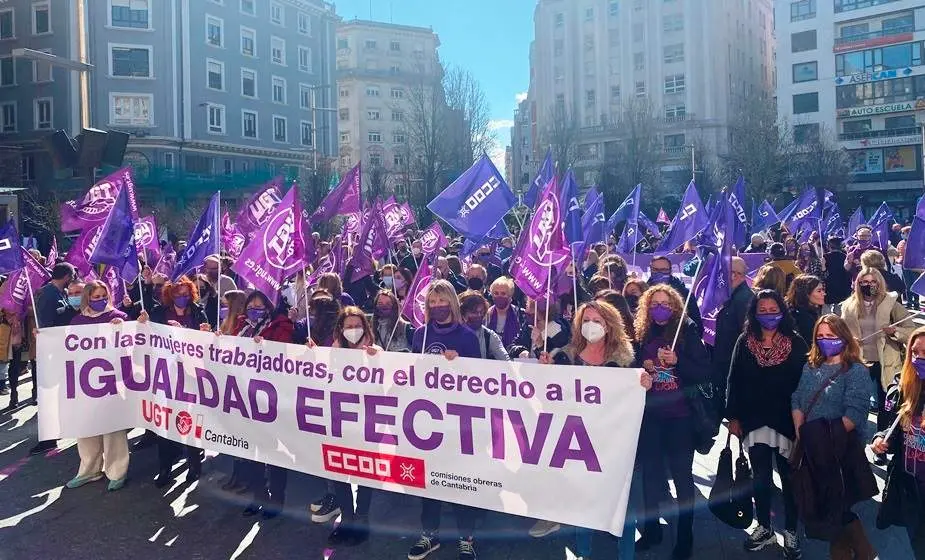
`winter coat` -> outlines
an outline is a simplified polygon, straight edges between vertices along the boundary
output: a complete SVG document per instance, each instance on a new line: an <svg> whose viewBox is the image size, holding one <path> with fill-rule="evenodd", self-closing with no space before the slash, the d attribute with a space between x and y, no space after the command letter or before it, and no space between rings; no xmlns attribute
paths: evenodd
<svg viewBox="0 0 925 560"><path fill-rule="evenodd" d="M887 469L887 476L876 521L877 528L881 530L894 526L917 528L925 519L925 498L915 477L905 471L904 460L906 451L904 433L901 426L896 427L887 441L888 452L894 456ZM885 409L897 412L902 402L902 397L899 391L899 376L897 375L888 390L885 405ZM873 439L886 436L886 431L876 433ZM923 409L919 414L925 414Z"/></svg>
<svg viewBox="0 0 925 560"><path fill-rule="evenodd" d="M885 389L889 386L896 372L902 369L906 341L916 326L913 321L905 321L895 327L897 331L891 336L877 335L878 360L881 365L881 385ZM897 293L887 293L884 299L876 306L876 325L881 328L890 325L907 316L909 312L897 300ZM857 338L861 337L859 306L863 305L854 297L850 297L841 304L841 316L846 322L850 330Z"/></svg>
<svg viewBox="0 0 925 560"><path fill-rule="evenodd" d="M194 303L190 303L187 310L191 315L191 324L190 328L198 329L201 324L209 322L204 310L199 304ZM149 318L151 322L161 324L166 324L168 320L167 317L168 308L162 305L158 304L149 312Z"/></svg>
<svg viewBox="0 0 925 560"><path fill-rule="evenodd" d="M286 314L277 314L261 331L258 335L266 340L270 341L286 343L293 343L294 324ZM245 316L241 316L235 324L234 333L240 333L244 327L247 320Z"/></svg>

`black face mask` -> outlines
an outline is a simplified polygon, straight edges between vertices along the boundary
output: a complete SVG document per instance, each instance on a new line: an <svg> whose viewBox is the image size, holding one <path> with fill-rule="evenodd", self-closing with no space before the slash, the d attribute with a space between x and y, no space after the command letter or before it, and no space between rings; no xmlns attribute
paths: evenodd
<svg viewBox="0 0 925 560"><path fill-rule="evenodd" d="M632 295L626 295L625 298L627 302L630 307L635 309L638 305L640 296Z"/></svg>
<svg viewBox="0 0 925 560"><path fill-rule="evenodd" d="M860 290L863 296L868 297L873 297L877 292L876 287L872 285L861 285Z"/></svg>
<svg viewBox="0 0 925 560"><path fill-rule="evenodd" d="M475 277L469 278L467 283L469 288L476 291L481 291L484 287L484 282L482 279Z"/></svg>

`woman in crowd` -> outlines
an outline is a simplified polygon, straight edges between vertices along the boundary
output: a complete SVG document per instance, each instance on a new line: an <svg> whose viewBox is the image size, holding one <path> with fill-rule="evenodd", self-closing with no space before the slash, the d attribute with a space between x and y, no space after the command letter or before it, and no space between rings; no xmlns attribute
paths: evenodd
<svg viewBox="0 0 925 560"><path fill-rule="evenodd" d="M331 546L344 545L351 546L359 544L367 540L369 535L369 525L368 518L372 489L366 486L360 486L338 481L332 481L328 484L332 487L337 509L342 517L338 526L330 533L328 541ZM383 348L373 345L374 334L364 312L355 306L348 306L341 311L335 324L333 348L363 349L371 356ZM352 486L356 487L356 499L354 503L354 491Z"/></svg>
<svg viewBox="0 0 925 560"><path fill-rule="evenodd" d="M199 304L199 295L197 286L192 280L185 276L173 283L165 283L161 293L161 303L152 309L149 318L144 312L139 318L139 322L150 320L155 323L190 329L199 329L211 330L206 314ZM179 455L186 453L188 467L187 482L197 481L200 475L203 450L198 448L172 441L166 438L158 437L159 473L154 484L159 488L167 485L172 478L172 464Z"/></svg>
<svg viewBox="0 0 925 560"><path fill-rule="evenodd" d="M80 463L77 475L66 484L67 488L76 488L101 479L104 475L109 479L108 490L113 491L119 490L124 486L129 463L129 452L127 436L127 429L91 437L79 438L77 444ZM106 283L99 281L93 281L86 284L81 298L79 313L69 322L72 326L104 323L119 324L126 320L126 314L114 308L109 289Z"/></svg>
<svg viewBox="0 0 925 560"><path fill-rule="evenodd" d="M628 277L628 267L626 262L620 255L613 253L602 257L599 262L599 273L609 279L610 283L609 288L622 293L625 284Z"/></svg>
<svg viewBox="0 0 925 560"><path fill-rule="evenodd" d="M876 250L869 250L862 253L860 260L862 267L874 268L878 270L884 278L885 283L888 291L897 293L897 301L903 303L905 295L906 287L905 283L900 276L896 274L887 266L887 262L884 254Z"/></svg>
<svg viewBox="0 0 925 560"><path fill-rule="evenodd" d="M824 277L825 273L825 264L822 253L822 247L820 243L820 237L818 231L813 231L808 241L800 245L796 263L797 267L805 274L813 275L819 277Z"/></svg>
<svg viewBox="0 0 925 560"><path fill-rule="evenodd" d="M728 374L726 412L730 432L740 439L749 456L754 475L754 499L758 526L745 541L746 551L757 551L777 542L771 524L771 498L773 486L772 475L775 462L781 480L784 506L784 552L787 560L800 560L801 554L797 530L797 511L790 480L789 456L796 436L791 415L790 398L799 383L808 350L806 342L794 329L793 320L781 295L772 290L762 290L751 301L746 317L745 331L737 340Z"/></svg>
<svg viewBox="0 0 925 560"><path fill-rule="evenodd" d="M416 354L441 354L450 361L458 357L480 358L480 348L477 335L463 325L458 298L453 286L447 280L433 280L427 291L425 314L425 325L417 329L414 334L412 352ZM409 551L408 560L422 560L440 547L439 532L442 502L424 497L421 512L422 535ZM473 507L456 504L454 506L459 534L458 547L458 560L475 560L474 538L476 511Z"/></svg>
<svg viewBox="0 0 925 560"><path fill-rule="evenodd" d="M625 284L623 292L623 297L625 298L631 312L633 315L637 312L639 301L642 295L648 288L647 283L641 279L630 279Z"/></svg>
<svg viewBox="0 0 925 560"><path fill-rule="evenodd" d="M861 344L861 359L868 364L869 373L876 386L877 404L877 430L884 430L892 422L893 414L884 408L885 390L902 367L905 342L915 326L912 321L898 322L908 317L909 313L897 299L897 294L888 292L882 275L877 269L865 267L860 270L855 285L854 293L841 306L841 315L852 334Z"/></svg>
<svg viewBox="0 0 925 560"><path fill-rule="evenodd" d="M831 313L820 318L816 326L808 358L798 385L791 398L792 417L797 436L804 451L803 460L814 462L815 454L822 454L833 469L831 472L823 469L814 472L812 488L826 489L826 478L839 480L839 491L813 497L801 495L802 488L798 486L796 496L800 514L807 525L807 535L812 537L818 522L816 517L806 518L814 512L827 512L828 518L834 512L836 516L835 538L830 541L830 555L833 560L873 560L876 556L859 519L851 510L854 500L840 499L841 495L862 495L866 493L853 476L850 480L844 477L848 466L856 466L860 460L873 486L869 496L876 492L876 485L861 449L859 457L849 457L844 452L834 466L826 451L834 444L846 449L845 438L857 438L856 429L866 421L870 398L874 389L867 368L863 365L860 347L845 321ZM825 437L830 432L834 437L836 428L842 433L837 444ZM815 502L811 509L800 505L811 501Z"/></svg>
<svg viewBox="0 0 925 560"><path fill-rule="evenodd" d="M599 254L594 250L590 250L584 262L583 273L586 280L589 280L598 273Z"/></svg>
<svg viewBox="0 0 925 560"><path fill-rule="evenodd" d="M195 280L200 297L199 302L205 312L212 330L217 329L220 323L219 314L219 310L220 304L217 293L205 274L200 274L196 276Z"/></svg>
<svg viewBox="0 0 925 560"><path fill-rule="evenodd" d="M695 323L683 314L684 303L679 293L669 286L662 284L649 288L641 298L635 324L637 339L636 358L654 378L652 389L648 392L639 445L640 464L647 475L644 479L645 522L637 550L646 550L660 543L663 538L657 509L665 488L665 462L676 489L679 510L677 533L673 555L676 560L691 558L693 542L693 511L695 494L692 471L695 443L690 418L691 410L683 393L711 380L710 359ZM680 328L676 344L672 344Z"/></svg>
<svg viewBox="0 0 925 560"><path fill-rule="evenodd" d="M757 272L752 286L753 291L757 292L766 289L770 289L775 291L780 294L787 294L787 285L786 276L782 270L772 265L767 264L760 267Z"/></svg>
<svg viewBox="0 0 925 560"><path fill-rule="evenodd" d="M588 282L588 291L592 296L604 290L610 289L611 283L610 279L604 275L596 274Z"/></svg>
<svg viewBox="0 0 925 560"><path fill-rule="evenodd" d="M312 295L309 301L309 320L307 324L300 321L296 325L296 332L295 339L297 343L309 341L319 346L329 347L333 342L333 332L341 307L338 299L325 289L317 289ZM310 328L310 332L306 332L306 327Z"/></svg>
<svg viewBox="0 0 925 560"><path fill-rule="evenodd" d="M241 317L245 316L247 295L242 290L228 290L222 298L221 305L219 312L219 330L221 334L231 335L235 333L237 325Z"/></svg>
<svg viewBox="0 0 925 560"><path fill-rule="evenodd" d="M789 250L785 250L784 245L779 243L775 243L770 246L769 253L771 259L770 266L777 268L784 274L784 290L778 292L785 293L786 289L795 277L802 273L795 263L796 251L796 240L789 238L792 242L794 248L792 254Z"/></svg>
<svg viewBox="0 0 925 560"><path fill-rule="evenodd" d="M330 293L333 298L342 306L346 306L355 305L354 298L343 290L343 285L340 277L336 273L329 272L320 275L317 282L317 289L323 289Z"/></svg>
<svg viewBox="0 0 925 560"><path fill-rule="evenodd" d="M560 350L569 342L571 336L569 323L561 317L558 305L555 300L550 301L547 309L547 300L530 298L526 303L525 320L521 326L521 330L514 342L508 349L509 356L517 358L538 358L541 352L545 351L550 353Z"/></svg>
<svg viewBox="0 0 925 560"><path fill-rule="evenodd" d="M599 302L604 302L610 305L616 309L621 317L626 335L631 341L635 341L635 333L633 323L634 313L623 296L615 290L606 289L597 293L593 299Z"/></svg>
<svg viewBox="0 0 925 560"><path fill-rule="evenodd" d="M488 311L488 302L481 293L473 290L469 290L459 295L460 310L464 324L479 337L480 357L484 359L488 359L509 361L510 359L500 336L493 330L485 326L485 318Z"/></svg>
<svg viewBox="0 0 925 560"><path fill-rule="evenodd" d="M893 458L888 468L886 486L883 492L878 519L878 527L894 525L905 527L915 560L925 560L925 461L923 445L925 441L925 327L920 327L911 334L907 344L908 350L898 384L891 386L888 397L899 415L899 423L896 429L879 432L874 438L870 448L877 455L893 454Z"/></svg>
<svg viewBox="0 0 925 560"><path fill-rule="evenodd" d="M801 274L794 279L786 295L787 305L796 325L797 331L805 341L810 340L816 322L821 314L822 307L825 303L826 290L823 282L816 276L805 274Z"/></svg>
<svg viewBox="0 0 925 560"><path fill-rule="evenodd" d="M897 244L897 250L896 263L902 267L902 277L906 287L905 296L906 306L911 309L919 309L919 295L910 289L913 284L923 272L921 260L917 255L911 255L907 261L906 256L909 236L911 232L911 226L904 226L901 230L901 241Z"/></svg>
<svg viewBox="0 0 925 560"><path fill-rule="evenodd" d="M394 293L388 290L382 290L376 295L374 300L375 304L372 317L375 340L375 344L387 351L396 352L410 352L413 329L411 325L402 318L398 299Z"/></svg>
<svg viewBox="0 0 925 560"><path fill-rule="evenodd" d="M630 368L636 361L631 339L626 336L622 317L614 307L605 302L593 301L580 305L572 326L572 339L564 349L553 357L548 353L541 354L539 363L550 364L601 367ZM619 546L619 559L633 560L635 549L636 515L642 504L642 486L641 471L635 467L630 492L630 501ZM559 530L559 523L540 520L531 528L530 535L538 538ZM585 558L591 555L590 531L578 530L578 553ZM640 384L648 391L652 386L652 376L643 370L640 374Z"/></svg>
<svg viewBox="0 0 925 560"><path fill-rule="evenodd" d="M494 304L488 310L488 316L487 327L499 335L505 349L514 341L521 329L521 310L512 304L514 289L514 282L510 277L502 276L493 281L490 287L490 293Z"/></svg>

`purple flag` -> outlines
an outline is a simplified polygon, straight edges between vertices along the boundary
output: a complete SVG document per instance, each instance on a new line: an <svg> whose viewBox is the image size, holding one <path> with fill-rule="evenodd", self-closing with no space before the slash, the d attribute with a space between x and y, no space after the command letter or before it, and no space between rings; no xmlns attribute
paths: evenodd
<svg viewBox="0 0 925 560"><path fill-rule="evenodd" d="M346 233L353 234L359 234L362 228L362 224L363 212L355 212L346 215L345 223Z"/></svg>
<svg viewBox="0 0 925 560"><path fill-rule="evenodd" d="M160 249L156 223L154 216L147 216L135 222L134 227L134 232L136 244L141 246L146 251L146 263L157 262L160 258Z"/></svg>
<svg viewBox="0 0 925 560"><path fill-rule="evenodd" d="M579 262L585 257L585 249L590 245L602 241L604 233L604 227L606 223L606 217L604 213L604 197L599 192L597 196L586 209L582 220L583 242L579 244L574 250L575 259Z"/></svg>
<svg viewBox="0 0 925 560"><path fill-rule="evenodd" d="M19 248L24 266L9 275L0 296L0 308L22 316L31 302L29 293L30 287L33 293L49 280L50 276L40 263L33 258L24 248Z"/></svg>
<svg viewBox="0 0 925 560"><path fill-rule="evenodd" d="M705 248L701 258L705 259L699 279L695 281L694 294L697 298L704 325L704 341L710 345L714 345L716 333L716 318L724 303L729 299L731 292L731 261L734 244L734 223L736 219L736 212L729 200L729 196L722 196L716 204L714 215L717 219L707 228L712 230L707 237L716 244Z"/></svg>
<svg viewBox="0 0 925 560"><path fill-rule="evenodd" d="M565 241L562 212L558 202L555 178L546 187L527 230L523 232L511 260L511 272L515 282L525 295L535 298L546 294L550 275L556 273L553 269L565 266L569 259L569 251Z"/></svg>
<svg viewBox="0 0 925 560"><path fill-rule="evenodd" d="M797 199L796 204L791 214L782 221L790 232L798 232L806 223L815 229L818 225L818 222L822 217L824 201L821 190L814 187L808 187Z"/></svg>
<svg viewBox="0 0 925 560"><path fill-rule="evenodd" d="M48 254L46 258L46 268L50 270L54 267L58 258L58 252L56 236L53 236L53 238Z"/></svg>
<svg viewBox="0 0 925 560"><path fill-rule="evenodd" d="M732 209L735 220L730 226L733 228L732 235L733 246L744 248L746 244L746 239L748 231L748 220L745 208L746 204L745 191L745 182L744 177L740 176L735 185L727 194L727 200Z"/></svg>
<svg viewBox="0 0 925 560"><path fill-rule="evenodd" d="M172 281L176 281L182 276L203 265L205 258L210 255L218 252L217 241L219 233L219 193L215 193L208 204L188 239L186 248L183 253L179 254L171 275ZM256 239L251 245L258 243Z"/></svg>
<svg viewBox="0 0 925 560"><path fill-rule="evenodd" d="M66 232L80 230L90 226L101 225L105 222L116 199L127 179L131 181L131 169L127 167L119 170L93 185L81 200L64 202L60 209L61 230Z"/></svg>
<svg viewBox="0 0 925 560"><path fill-rule="evenodd" d="M833 199L826 203L823 214L823 228L822 226L823 239L831 237L836 237L844 239L845 235L844 223L841 217L839 206Z"/></svg>
<svg viewBox="0 0 925 560"><path fill-rule="evenodd" d="M528 190L523 196L523 204L529 208L534 209L538 198L547 184L552 180L555 173L555 168L552 158L551 148L548 148L545 158L536 178L534 180Z"/></svg>
<svg viewBox="0 0 925 560"><path fill-rule="evenodd" d="M7 274L19 269L23 268L24 264L22 253L20 240L13 220L8 220L0 230L0 274Z"/></svg>
<svg viewBox="0 0 925 560"><path fill-rule="evenodd" d="M390 241L396 241L403 238L403 233L406 223L405 224L406 217L400 205L394 199L394 197L390 197L386 202L381 205L383 213L383 219L387 236Z"/></svg>
<svg viewBox="0 0 925 560"><path fill-rule="evenodd" d="M882 202L882 204L871 218L870 223L873 235L872 240L872 244L882 250L886 250L890 243L890 227L893 221L894 214L886 202Z"/></svg>
<svg viewBox="0 0 925 560"><path fill-rule="evenodd" d="M851 236L854 236L861 225L866 223L866 221L862 211L859 206L850 217L848 223L848 229L847 233Z"/></svg>
<svg viewBox="0 0 925 560"><path fill-rule="evenodd" d="M265 224L281 201L282 177L277 177L263 186L258 192L254 194L244 207L239 211L237 222L238 230L245 235L252 234Z"/></svg>
<svg viewBox="0 0 925 560"><path fill-rule="evenodd" d="M293 185L272 215L256 234L253 241L247 245L232 269L273 301L277 302L284 281L293 276L304 267L305 243L303 238L311 233L306 231L306 217L302 211L298 195L298 187Z"/></svg>
<svg viewBox="0 0 925 560"><path fill-rule="evenodd" d="M72 245L65 257L66 261L73 265L82 276L86 276L91 271L94 266L88 261L94 251L102 233L103 225L100 224L83 229L78 237Z"/></svg>
<svg viewBox="0 0 925 560"><path fill-rule="evenodd" d="M780 219L774 209L768 201L764 200L758 208L756 214L753 218L752 231L753 233L763 231L780 222Z"/></svg>
<svg viewBox="0 0 925 560"><path fill-rule="evenodd" d="M656 219L656 223L660 224L671 225L671 220L668 215L663 208L660 208Z"/></svg>
<svg viewBox="0 0 925 560"><path fill-rule="evenodd" d="M600 195L599 191L598 191L596 186L591 186L585 196L583 202L583 210L585 213L596 200Z"/></svg>
<svg viewBox="0 0 925 560"><path fill-rule="evenodd" d="M221 225L222 245L224 249L233 259L237 259L243 250L248 240L246 235L241 231L236 223L232 223L228 212L225 212L221 219Z"/></svg>
<svg viewBox="0 0 925 560"><path fill-rule="evenodd" d="M350 281L356 281L372 274L375 269L373 260L388 252L385 229L382 218L380 204L377 200L366 216L357 246L347 268L352 270Z"/></svg>
<svg viewBox="0 0 925 560"><path fill-rule="evenodd" d="M118 308L126 294L125 289L125 285L116 268L112 266L106 266L103 270L100 279L102 281L109 287L112 304Z"/></svg>
<svg viewBox="0 0 925 560"><path fill-rule="evenodd" d="M361 169L359 163L346 174L335 189L330 192L311 216L309 221L316 224L328 221L335 216L357 212L361 211Z"/></svg>
<svg viewBox="0 0 925 560"><path fill-rule="evenodd" d="M641 237L638 223L628 222L625 225L622 233L616 245L616 251L622 253L632 253L636 252L636 247Z"/></svg>
<svg viewBox="0 0 925 560"><path fill-rule="evenodd" d="M655 252L661 254L672 252L694 237L708 225L708 219L695 185L694 181L690 181L679 209L662 241Z"/></svg>
<svg viewBox="0 0 925 560"><path fill-rule="evenodd" d="M908 237L906 241L902 264L904 269L921 270L925 269L925 197L920 197L916 207L916 211Z"/></svg>
<svg viewBox="0 0 925 560"><path fill-rule="evenodd" d="M640 212L638 220L640 226L650 233L654 238L661 239L661 233L656 223L652 222L643 212Z"/></svg>
<svg viewBox="0 0 925 560"><path fill-rule="evenodd" d="M424 258L419 269L403 303L402 309L402 313L416 328L424 325L425 321L426 297L432 278L431 268L427 260Z"/></svg>
<svg viewBox="0 0 925 560"><path fill-rule="evenodd" d="M579 201L578 192L579 188L573 170L569 169L566 174L559 198L559 206L565 210L564 218L565 222L564 232L566 239L573 249L583 240L582 223L582 209Z"/></svg>
<svg viewBox="0 0 925 560"><path fill-rule="evenodd" d="M169 278L176 264L177 256L175 251L172 245L168 243L160 259L156 265L153 272L165 275Z"/></svg>
<svg viewBox="0 0 925 560"><path fill-rule="evenodd" d="M480 240L487 235L516 203L516 198L487 155L483 154L475 164L435 198L427 206L433 213L445 221L465 238Z"/></svg>
<svg viewBox="0 0 925 560"><path fill-rule="evenodd" d="M404 223L404 225L408 226L413 225L417 223L416 217L412 208L408 202L403 202L400 206Z"/></svg>
<svg viewBox="0 0 925 560"><path fill-rule="evenodd" d="M435 255L441 249L448 246L448 241L445 236L441 226L438 222L434 222L431 226L424 231L421 238L422 246L422 254L427 257Z"/></svg>
<svg viewBox="0 0 925 560"><path fill-rule="evenodd" d="M343 245L340 235L336 235L331 244L331 249L328 254L323 257L318 261L317 265L307 279L306 282L308 286L312 286L316 284L319 276L326 273L331 273L342 274L343 263L342 262L344 256Z"/></svg>
<svg viewBox="0 0 925 560"><path fill-rule="evenodd" d="M102 228L97 242L88 260L92 264L108 264L117 268L122 278L132 282L139 274L138 254L136 248L132 215L129 199L129 193L132 189L127 186L120 190L115 203L110 210L109 215Z"/></svg>
<svg viewBox="0 0 925 560"><path fill-rule="evenodd" d="M621 221L628 221L634 223L638 223L638 217L641 193L641 185L637 185L626 198L608 220L606 227L606 233L609 235Z"/></svg>

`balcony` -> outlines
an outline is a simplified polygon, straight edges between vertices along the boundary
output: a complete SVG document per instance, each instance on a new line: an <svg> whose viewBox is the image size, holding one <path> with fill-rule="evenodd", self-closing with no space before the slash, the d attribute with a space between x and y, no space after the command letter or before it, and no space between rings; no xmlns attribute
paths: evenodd
<svg viewBox="0 0 925 560"><path fill-rule="evenodd" d="M277 176L286 174L284 170L277 172L270 170L252 170L245 172L237 172L227 175L223 173L203 172L197 172L160 166L139 166L134 168L136 182L141 187L155 187L180 191L203 190L228 190L252 188L268 181ZM214 164L220 163L215 159Z"/></svg>
<svg viewBox="0 0 925 560"><path fill-rule="evenodd" d="M843 141L858 140L874 138L884 138L915 135L920 134L922 128L916 127L906 127L904 128L898 128L878 130L854 132L842 133L838 134L838 140Z"/></svg>
<svg viewBox="0 0 925 560"><path fill-rule="evenodd" d="M834 9L835 13L841 13L869 7L891 3L898 0L835 0Z"/></svg>
<svg viewBox="0 0 925 560"><path fill-rule="evenodd" d="M836 38L834 42L833 52L837 53L854 50L910 41L913 39L913 33L916 31L913 24L905 25L905 26Z"/></svg>

